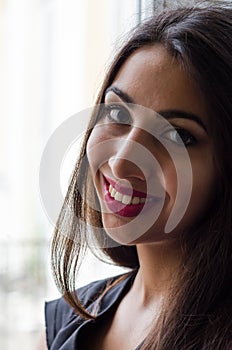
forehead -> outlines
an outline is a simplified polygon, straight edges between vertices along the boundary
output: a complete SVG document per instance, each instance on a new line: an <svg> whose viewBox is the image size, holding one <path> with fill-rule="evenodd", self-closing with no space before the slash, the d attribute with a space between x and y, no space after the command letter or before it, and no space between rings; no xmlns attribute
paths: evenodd
<svg viewBox="0 0 232 350"><path fill-rule="evenodd" d="M130 96L136 104L152 109L156 111L168 109L179 109L194 113L198 115L206 122L207 117L207 108L203 97L198 86L185 71L178 61L170 55L162 45L157 44L155 45L142 47L136 51L128 58L120 69L113 82L113 85L125 92Z"/></svg>

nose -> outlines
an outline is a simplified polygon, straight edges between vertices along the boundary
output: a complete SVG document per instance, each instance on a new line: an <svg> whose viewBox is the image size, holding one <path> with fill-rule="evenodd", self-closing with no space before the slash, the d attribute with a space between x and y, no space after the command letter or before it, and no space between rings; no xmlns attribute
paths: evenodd
<svg viewBox="0 0 232 350"><path fill-rule="evenodd" d="M157 161L154 152L155 143L153 139L153 146L151 143L150 136L143 130L136 127L132 127L128 134L121 138L117 138L115 146L115 151L109 159L108 163L115 178L128 179L136 179L144 181L148 179L154 172L156 167Z"/></svg>

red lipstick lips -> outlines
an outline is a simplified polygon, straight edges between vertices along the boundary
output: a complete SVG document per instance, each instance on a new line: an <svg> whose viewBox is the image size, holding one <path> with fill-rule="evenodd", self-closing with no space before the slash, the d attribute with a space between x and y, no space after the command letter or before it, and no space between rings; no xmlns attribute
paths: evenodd
<svg viewBox="0 0 232 350"><path fill-rule="evenodd" d="M129 188L122 186L104 175L103 177L104 183L103 182L104 190L104 198L107 205L110 210L111 211L116 214L125 217L134 217L138 215L142 210L145 205L146 200L146 208L151 208L154 204L157 199L153 196L149 196L143 192L133 190L133 191ZM128 199L130 204L123 204L128 203Z"/></svg>

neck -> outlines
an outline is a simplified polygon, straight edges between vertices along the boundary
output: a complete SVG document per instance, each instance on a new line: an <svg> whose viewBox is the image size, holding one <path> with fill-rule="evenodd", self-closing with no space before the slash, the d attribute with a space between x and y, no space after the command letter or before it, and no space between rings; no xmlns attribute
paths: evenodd
<svg viewBox="0 0 232 350"><path fill-rule="evenodd" d="M134 290L137 294L141 305L147 305L157 301L157 299L161 299L170 292L177 275L181 261L181 252L180 245L172 241L167 243L166 242L151 244L141 244L137 245L137 249L140 265L140 267L134 282Z"/></svg>

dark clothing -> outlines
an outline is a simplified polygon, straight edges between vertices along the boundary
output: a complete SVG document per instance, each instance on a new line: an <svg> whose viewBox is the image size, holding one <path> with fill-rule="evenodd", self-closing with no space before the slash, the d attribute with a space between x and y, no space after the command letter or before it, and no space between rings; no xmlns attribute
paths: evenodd
<svg viewBox="0 0 232 350"><path fill-rule="evenodd" d="M87 309L90 312L95 310L96 306L98 306L98 311L96 320L85 320L76 314L73 309L65 302L63 298L48 302L46 302L45 307L46 330L48 350L85 350L85 342L92 334L96 326L102 322L106 321L107 317L112 310L117 307L120 301L130 288L136 274L135 272L131 272L128 276L110 289L104 296L99 303L99 297L109 283L116 280L119 276L109 278L91 283L77 290L78 296L81 302ZM135 349L140 350L140 346Z"/></svg>

